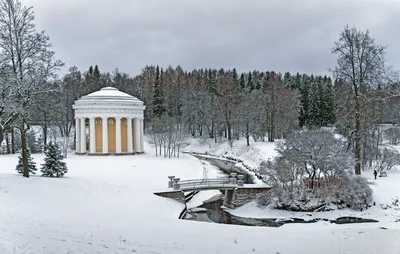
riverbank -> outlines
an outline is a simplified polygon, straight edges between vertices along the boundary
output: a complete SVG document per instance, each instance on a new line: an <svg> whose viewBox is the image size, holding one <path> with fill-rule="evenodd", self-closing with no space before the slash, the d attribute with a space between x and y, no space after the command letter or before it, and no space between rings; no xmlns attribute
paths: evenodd
<svg viewBox="0 0 400 254"><path fill-rule="evenodd" d="M363 172L363 176L368 178L374 193L374 197L375 205L363 211L356 211L348 209L338 210L326 212L316 212L312 213L294 212L272 209L265 207L258 207L256 201L253 201L233 210L227 209L226 211L232 215L244 218L250 218L265 219L276 218L284 220L292 218L297 218L306 220L321 219L325 219L330 220L341 217L356 217L367 218L377 220L382 227L396 228L400 228L400 201L396 205L395 200L400 198L400 191L398 184L400 181L400 173L398 167L389 172L389 177L383 178L373 179L373 175L369 172ZM271 159L276 156L275 143L265 142L251 142L248 147L244 140L235 141L232 146L227 141L215 144L213 140L191 140L191 144L186 149L192 152L205 153L212 157L218 157L242 161L246 165L251 165L255 171L263 160Z"/></svg>
<svg viewBox="0 0 400 254"><path fill-rule="evenodd" d="M358 211L347 209L338 210L323 212L295 212L272 209L268 207L259 207L255 201L245 204L245 205L234 210L226 210L233 215L241 217L258 218L277 218L281 219L298 218L309 220L320 218L325 219L332 219L340 217L358 217L378 220L381 227L389 228L400 229L400 205L399 201L400 195L399 185L400 179L400 169L397 168L390 171L387 177L380 177L376 181L372 175L365 174L366 179L367 177L374 194L374 201L375 205L362 211Z"/></svg>
<svg viewBox="0 0 400 254"><path fill-rule="evenodd" d="M213 139L208 139L192 138L188 140L189 145L183 150L190 152L212 155L218 157L222 157L226 159L233 159L240 160L247 166L251 169L256 171L260 165L262 161L270 159L277 155L277 152L275 151L276 143L266 142L250 142L250 146L246 145L246 139L235 140L231 146L230 142L228 140L224 140L219 143L215 143Z"/></svg>

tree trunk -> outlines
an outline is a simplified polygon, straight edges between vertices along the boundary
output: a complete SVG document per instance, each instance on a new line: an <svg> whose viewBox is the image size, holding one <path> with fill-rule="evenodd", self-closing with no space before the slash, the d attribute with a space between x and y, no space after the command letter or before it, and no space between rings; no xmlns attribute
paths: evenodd
<svg viewBox="0 0 400 254"><path fill-rule="evenodd" d="M6 133L6 140L7 154L10 154L11 153L10 142L9 133Z"/></svg>
<svg viewBox="0 0 400 254"><path fill-rule="evenodd" d="M2 129L0 129L0 146L3 141L4 137L4 130Z"/></svg>
<svg viewBox="0 0 400 254"><path fill-rule="evenodd" d="M208 137L213 138L214 138L214 121L212 121L211 126L210 136Z"/></svg>
<svg viewBox="0 0 400 254"><path fill-rule="evenodd" d="M68 152L68 145L69 137L65 135L64 138L64 145L63 154L64 158L67 158Z"/></svg>
<svg viewBox="0 0 400 254"><path fill-rule="evenodd" d="M361 172L361 132L360 134L361 130L360 109L360 105L357 85L354 85L354 90L355 110L355 151L354 149L356 163L355 166L355 174L360 176Z"/></svg>
<svg viewBox="0 0 400 254"><path fill-rule="evenodd" d="M249 135L250 137L249 132L249 123L247 120L246 125L246 136L247 146L251 145L249 143Z"/></svg>
<svg viewBox="0 0 400 254"><path fill-rule="evenodd" d="M29 170L28 163L27 150L27 146L26 131L23 123L21 127L20 126L21 144L21 151L23 166L23 176L29 178Z"/></svg>
<svg viewBox="0 0 400 254"><path fill-rule="evenodd" d="M44 123L43 130L43 143L44 151L48 150L47 149L47 142L48 130L47 123Z"/></svg>
<svg viewBox="0 0 400 254"><path fill-rule="evenodd" d="M14 127L11 127L11 153L14 154L15 154L15 132Z"/></svg>
<svg viewBox="0 0 400 254"><path fill-rule="evenodd" d="M76 127L77 129L76 125L75 127L74 130L75 128L74 135L73 150L76 151Z"/></svg>

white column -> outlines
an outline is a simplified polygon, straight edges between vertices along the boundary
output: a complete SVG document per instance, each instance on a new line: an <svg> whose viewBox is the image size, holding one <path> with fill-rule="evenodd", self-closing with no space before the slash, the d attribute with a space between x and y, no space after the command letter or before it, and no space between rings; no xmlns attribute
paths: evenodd
<svg viewBox="0 0 400 254"><path fill-rule="evenodd" d="M108 153L108 122L108 117L102 117L102 147L103 145L102 153Z"/></svg>
<svg viewBox="0 0 400 254"><path fill-rule="evenodd" d="M90 153L95 153L96 151L96 140L95 123L95 118L93 117L91 118L90 119L90 148Z"/></svg>
<svg viewBox="0 0 400 254"><path fill-rule="evenodd" d="M133 140L132 131L132 118L127 118L127 137L128 153L132 153L133 151L133 142L132 138Z"/></svg>
<svg viewBox="0 0 400 254"><path fill-rule="evenodd" d="M76 147L75 151L76 153L80 153L80 119L76 117L75 120L75 124L76 140Z"/></svg>
<svg viewBox="0 0 400 254"><path fill-rule="evenodd" d="M134 135L135 147L135 151L136 153L140 152L140 141L141 143L140 138L140 120L139 118L135 118L134 121L134 130L135 134Z"/></svg>
<svg viewBox="0 0 400 254"><path fill-rule="evenodd" d="M144 127L143 118L141 118L140 121L140 141L141 139L140 146L140 152L144 152Z"/></svg>
<svg viewBox="0 0 400 254"><path fill-rule="evenodd" d="M81 118L80 121L80 147L81 153L86 153L86 131L85 118Z"/></svg>
<svg viewBox="0 0 400 254"><path fill-rule="evenodd" d="M121 153L121 117L115 117L116 121L116 153Z"/></svg>

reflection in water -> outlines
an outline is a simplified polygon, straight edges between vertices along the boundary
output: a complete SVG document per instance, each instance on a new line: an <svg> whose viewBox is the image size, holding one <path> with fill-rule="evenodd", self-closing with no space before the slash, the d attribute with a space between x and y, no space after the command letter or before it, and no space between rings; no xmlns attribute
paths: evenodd
<svg viewBox="0 0 400 254"><path fill-rule="evenodd" d="M224 224L231 224L249 226L257 226L278 227L284 224L283 223L274 221L276 219L260 219L244 218L240 217L230 214L222 209L223 202L222 198L214 201L212 201L201 205L197 208L193 209L189 209L185 219L192 220L217 223Z"/></svg>
<svg viewBox="0 0 400 254"><path fill-rule="evenodd" d="M322 219L315 219L307 220L295 218L290 218L286 220L278 220L273 218L265 219L244 218L233 215L225 211L221 208L223 204L223 199L218 199L210 202L204 203L197 208L189 209L186 215L185 219L198 221L219 223L222 224L231 224L247 226L256 226L275 227L279 227L285 224L292 223L314 223L320 221L329 221L336 224L362 223L371 222L378 222L378 221L370 219L357 218L353 217L344 217L338 218L334 220Z"/></svg>

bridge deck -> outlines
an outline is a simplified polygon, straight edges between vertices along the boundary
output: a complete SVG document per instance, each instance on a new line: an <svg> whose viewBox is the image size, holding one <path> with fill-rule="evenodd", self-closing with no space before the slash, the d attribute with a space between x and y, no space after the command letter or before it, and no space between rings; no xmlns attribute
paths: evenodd
<svg viewBox="0 0 400 254"><path fill-rule="evenodd" d="M218 179L201 179L189 180L179 181L181 191L201 190L224 189L232 189L237 188L237 184L231 183L229 179L229 178L222 178Z"/></svg>

